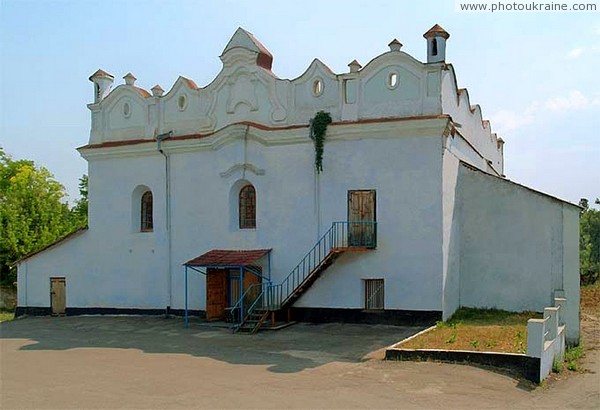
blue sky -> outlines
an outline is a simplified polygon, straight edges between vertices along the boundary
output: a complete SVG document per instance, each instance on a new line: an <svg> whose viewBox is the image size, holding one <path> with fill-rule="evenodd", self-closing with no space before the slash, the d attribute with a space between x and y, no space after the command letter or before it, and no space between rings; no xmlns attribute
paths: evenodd
<svg viewBox="0 0 600 410"><path fill-rule="evenodd" d="M600 66L600 12L494 13L463 13L455 11L454 1L263 1L86 1L54 1L0 0L0 145L15 158L29 158L48 168L76 200L78 178L87 171L87 164L74 149L87 143L89 137L90 115L86 105L93 100L93 87L87 78L99 67L114 75L118 84L129 70L139 79L136 84L148 90L157 83L168 91L180 74L192 79L200 86L208 84L221 69L219 55L239 25L251 32L274 54L273 70L281 79L298 77L316 56L336 72L347 72L347 64L354 59L364 64L388 49L387 44L396 37L404 44L403 50L424 62L427 46L421 35L437 22L450 33L445 60L455 66L460 87L468 88L472 104L479 104L493 128L505 141L505 173L510 179L570 201L600 196L600 81L597 73Z"/></svg>

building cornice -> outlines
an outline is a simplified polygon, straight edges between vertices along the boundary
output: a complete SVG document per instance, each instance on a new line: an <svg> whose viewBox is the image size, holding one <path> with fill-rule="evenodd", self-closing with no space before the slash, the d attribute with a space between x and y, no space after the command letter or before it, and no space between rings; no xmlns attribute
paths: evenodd
<svg viewBox="0 0 600 410"><path fill-rule="evenodd" d="M290 145L297 144L313 144L309 136L309 125L299 125L279 127L271 127L260 124L245 122L235 124L229 125L215 132L206 134L193 134L174 137L161 141L161 149L167 154L173 153L212 150L217 150L229 143L246 138L250 141L255 141L264 146ZM446 115L434 115L398 118L370 119L357 121L332 123L328 128L327 137L328 141L337 141L363 139L384 139L397 138L409 135L415 136L441 135L451 119ZM115 141L83 146L77 149L85 159L121 157L147 155L157 155L156 139L135 139L126 141Z"/></svg>

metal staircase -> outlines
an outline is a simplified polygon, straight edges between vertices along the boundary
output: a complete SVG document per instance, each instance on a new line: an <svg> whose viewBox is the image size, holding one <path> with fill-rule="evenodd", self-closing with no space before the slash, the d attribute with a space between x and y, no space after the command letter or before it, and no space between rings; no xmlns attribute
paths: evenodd
<svg viewBox="0 0 600 410"><path fill-rule="evenodd" d="M333 222L331 228L324 234L281 283L275 285L270 282L252 285L244 292L230 311L234 331L242 331L255 334L266 320L271 312L277 312L292 306L342 253L349 251L357 251L374 249L377 244L377 227L376 222L354 221L345 221L341 222Z"/></svg>

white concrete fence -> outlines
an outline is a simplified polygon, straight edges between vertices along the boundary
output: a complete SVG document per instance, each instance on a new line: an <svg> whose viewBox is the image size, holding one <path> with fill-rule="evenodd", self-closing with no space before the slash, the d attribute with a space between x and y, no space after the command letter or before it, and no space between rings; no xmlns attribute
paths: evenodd
<svg viewBox="0 0 600 410"><path fill-rule="evenodd" d="M548 307L544 308L544 312L543 319L529 319L527 327L527 356L535 357L540 359L540 364L539 383L548 376L552 369L554 360L563 360L565 352L565 329L566 327L562 318L562 311L566 304L566 298L554 298L554 307Z"/></svg>

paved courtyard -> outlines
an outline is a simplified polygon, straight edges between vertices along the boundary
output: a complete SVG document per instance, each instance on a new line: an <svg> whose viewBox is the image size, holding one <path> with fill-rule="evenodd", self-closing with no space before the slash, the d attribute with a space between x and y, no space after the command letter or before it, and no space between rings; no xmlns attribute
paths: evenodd
<svg viewBox="0 0 600 410"><path fill-rule="evenodd" d="M253 336L234 334L225 329L194 322L186 330L180 318L144 317L98 317L26 318L0 324L1 374L1 408L349 408L501 408L509 407L600 408L598 350L589 352L587 365L594 371L536 389L507 375L469 366L433 363L386 362L381 360L383 348L416 332L421 328L335 324L299 324L283 330L263 332Z"/></svg>

